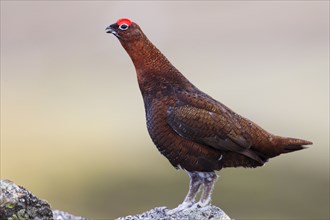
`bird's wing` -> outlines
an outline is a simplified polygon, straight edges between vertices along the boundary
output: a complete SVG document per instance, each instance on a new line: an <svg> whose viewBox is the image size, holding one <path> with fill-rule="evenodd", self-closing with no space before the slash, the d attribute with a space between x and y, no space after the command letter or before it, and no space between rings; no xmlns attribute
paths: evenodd
<svg viewBox="0 0 330 220"><path fill-rule="evenodd" d="M259 156L250 149L251 145L251 142L245 138L240 130L235 126L235 122L227 116L200 108L189 105L183 105L175 107L169 107L168 112L168 123L177 134L185 138L207 145L216 149L240 153L257 161L263 163Z"/></svg>

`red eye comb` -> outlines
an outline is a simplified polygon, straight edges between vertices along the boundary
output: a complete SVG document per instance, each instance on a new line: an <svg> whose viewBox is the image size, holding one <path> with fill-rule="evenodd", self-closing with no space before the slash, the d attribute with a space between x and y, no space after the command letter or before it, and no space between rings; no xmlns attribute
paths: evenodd
<svg viewBox="0 0 330 220"><path fill-rule="evenodd" d="M131 20L126 18L121 18L123 19L119 19L117 22L118 25L120 26L120 25L125 23L126 25L130 26L132 22Z"/></svg>

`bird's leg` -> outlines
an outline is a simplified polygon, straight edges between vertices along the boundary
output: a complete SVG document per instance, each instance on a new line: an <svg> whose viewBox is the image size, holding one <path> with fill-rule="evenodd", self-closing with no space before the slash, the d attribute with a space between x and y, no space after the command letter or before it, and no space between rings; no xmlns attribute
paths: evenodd
<svg viewBox="0 0 330 220"><path fill-rule="evenodd" d="M188 174L190 178L190 182L189 191L184 200L177 208L170 210L166 213L170 215L187 208L191 207L195 202L195 198L197 194L199 191L200 187L203 183L203 181L198 173L199 172L191 172L187 171Z"/></svg>
<svg viewBox="0 0 330 220"><path fill-rule="evenodd" d="M211 200L211 196L213 188L218 176L217 175L215 172L200 172L200 175L202 179L203 183L203 192L198 203L195 204L193 208L203 207L207 206L210 202Z"/></svg>
<svg viewBox="0 0 330 220"><path fill-rule="evenodd" d="M190 177L190 182L189 191L185 198L184 202L182 202L190 205L190 206L195 203L195 198L197 194L199 191L200 187L202 184L203 183L202 180L198 174L199 173L193 172L189 172L187 171Z"/></svg>

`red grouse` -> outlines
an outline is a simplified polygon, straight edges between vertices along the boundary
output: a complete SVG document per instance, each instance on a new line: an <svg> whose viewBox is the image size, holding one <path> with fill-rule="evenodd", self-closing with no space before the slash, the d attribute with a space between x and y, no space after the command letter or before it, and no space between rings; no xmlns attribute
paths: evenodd
<svg viewBox="0 0 330 220"><path fill-rule="evenodd" d="M114 34L118 39L134 63L140 89L143 97L146 115L147 128L151 138L158 149L169 161L174 167L184 169L190 175L190 186L189 191L184 201L173 212L194 206L199 207L209 205L212 189L217 178L216 171L226 167L256 167L261 166L271 158L287 153L303 149L303 145L309 145L313 142L303 140L278 136L269 133L253 122L237 114L229 108L198 89L181 74L168 60L148 39L137 24L124 18L106 28L106 32ZM203 185L203 192L198 203L195 203L195 196Z"/></svg>

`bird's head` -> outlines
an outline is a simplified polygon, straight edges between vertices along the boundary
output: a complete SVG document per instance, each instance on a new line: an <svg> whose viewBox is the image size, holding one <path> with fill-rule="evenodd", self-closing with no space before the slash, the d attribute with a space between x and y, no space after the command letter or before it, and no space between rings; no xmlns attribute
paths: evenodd
<svg viewBox="0 0 330 220"><path fill-rule="evenodd" d="M119 19L116 23L110 25L105 29L107 33L111 33L115 35L120 41L128 41L140 39L143 35L143 34L140 28L137 24L126 18L121 18L123 19Z"/></svg>

